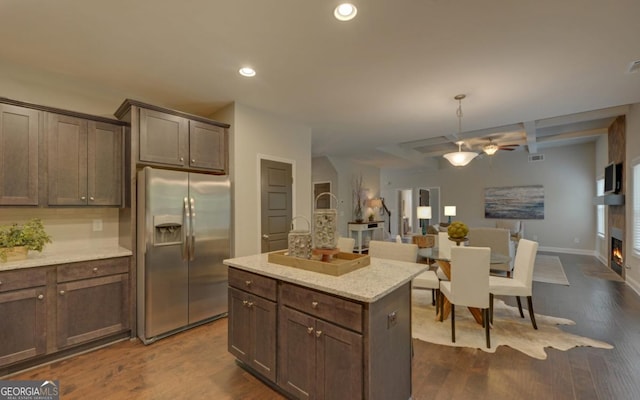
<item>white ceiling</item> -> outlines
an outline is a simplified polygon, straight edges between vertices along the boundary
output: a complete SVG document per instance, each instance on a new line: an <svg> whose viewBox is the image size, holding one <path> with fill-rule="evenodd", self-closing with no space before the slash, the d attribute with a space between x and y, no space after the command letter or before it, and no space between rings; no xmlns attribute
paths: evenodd
<svg viewBox="0 0 640 400"><path fill-rule="evenodd" d="M464 92L461 139L471 139L466 144L476 149L490 137L501 144L522 143L519 149L534 152L550 145L590 140L629 104L640 102L640 72L628 73L629 64L640 59L640 0L550 0L528 1L498 0L357 0L358 17L350 22L339 22L331 15L338 1L320 0L120 0L98 1L57 0L45 1L1 0L0 5L0 36L4 38L0 59L0 73L9 74L22 85L73 82L72 93L99 92L116 107L127 97L205 116L234 101L271 112L312 127L314 155L346 156L383 167L415 164L453 148L458 128L454 96ZM238 75L237 70L246 64L257 69L257 76L249 80Z"/></svg>

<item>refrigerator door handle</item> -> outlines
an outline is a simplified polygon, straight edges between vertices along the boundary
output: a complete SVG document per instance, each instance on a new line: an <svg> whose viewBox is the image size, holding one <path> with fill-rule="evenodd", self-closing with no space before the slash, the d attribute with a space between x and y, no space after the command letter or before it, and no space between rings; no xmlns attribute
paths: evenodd
<svg viewBox="0 0 640 400"><path fill-rule="evenodd" d="M195 203L194 198L190 198L190 234L191 238L190 239L189 260L192 261L195 259L195 219L196 221Z"/></svg>
<svg viewBox="0 0 640 400"><path fill-rule="evenodd" d="M188 224L190 217L190 211L189 206L188 199L186 196L183 200L183 204L184 208L183 213L183 225L182 229L183 235L182 254L182 258L185 262L189 256L188 251L189 253L189 228Z"/></svg>

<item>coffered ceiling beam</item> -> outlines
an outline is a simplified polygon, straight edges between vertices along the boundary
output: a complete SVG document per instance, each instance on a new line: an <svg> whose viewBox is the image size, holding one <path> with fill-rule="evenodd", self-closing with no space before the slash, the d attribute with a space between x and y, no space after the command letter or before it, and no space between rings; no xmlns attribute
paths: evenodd
<svg viewBox="0 0 640 400"><path fill-rule="evenodd" d="M523 123L523 124L526 135L527 146L529 153L534 154L532 153L537 153L538 149L537 148L537 140L536 125L534 121L527 121Z"/></svg>

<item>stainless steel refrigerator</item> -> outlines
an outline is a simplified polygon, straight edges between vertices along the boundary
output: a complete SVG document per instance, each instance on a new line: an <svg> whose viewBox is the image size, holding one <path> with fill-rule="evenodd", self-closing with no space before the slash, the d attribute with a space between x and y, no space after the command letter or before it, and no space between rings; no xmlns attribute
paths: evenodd
<svg viewBox="0 0 640 400"><path fill-rule="evenodd" d="M227 268L221 262L230 255L230 184L228 177L146 167L138 173L137 270L137 320L138 336L146 345L160 338L227 314Z"/></svg>

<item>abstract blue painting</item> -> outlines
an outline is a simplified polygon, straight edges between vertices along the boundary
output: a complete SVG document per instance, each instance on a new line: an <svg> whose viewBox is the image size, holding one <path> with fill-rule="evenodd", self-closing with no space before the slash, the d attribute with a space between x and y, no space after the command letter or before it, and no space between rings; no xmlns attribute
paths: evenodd
<svg viewBox="0 0 640 400"><path fill-rule="evenodd" d="M519 186L501 187L485 188L485 218L500 219L527 219L540 220L544 219L544 190L542 185L533 185L531 186Z"/></svg>

